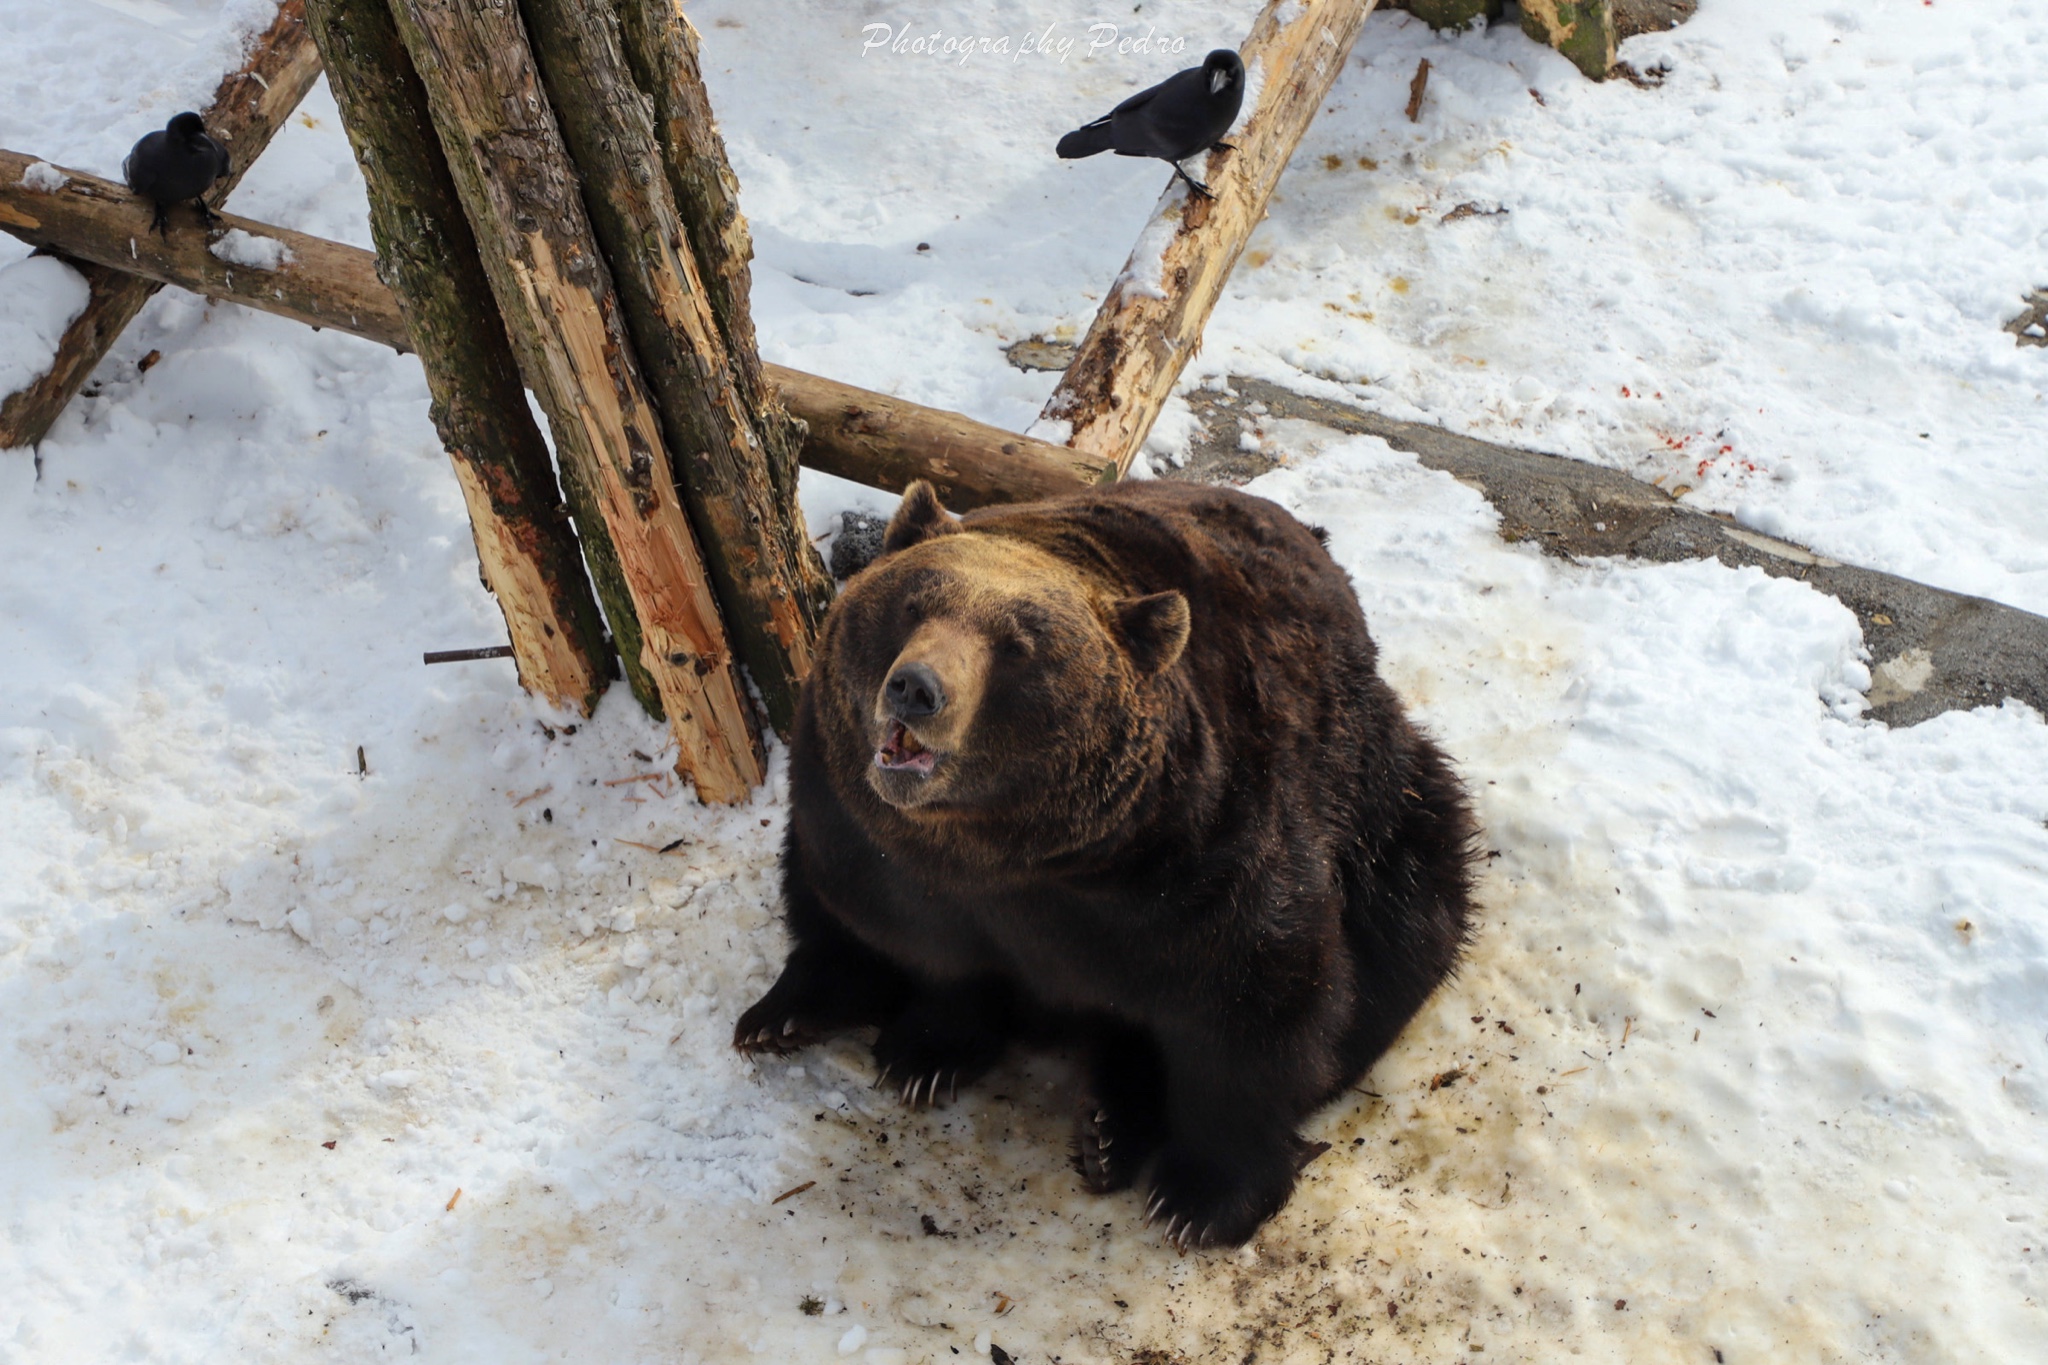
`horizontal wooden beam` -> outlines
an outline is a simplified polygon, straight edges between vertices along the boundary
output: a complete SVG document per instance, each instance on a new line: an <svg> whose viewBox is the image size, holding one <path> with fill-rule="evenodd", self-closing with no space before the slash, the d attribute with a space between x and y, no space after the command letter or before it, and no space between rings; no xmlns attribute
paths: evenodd
<svg viewBox="0 0 2048 1365"><path fill-rule="evenodd" d="M396 299L377 275L374 253L234 215L224 215L220 231L174 230L169 241L147 231L149 210L124 187L79 171L57 168L65 182L53 191L32 187L23 180L35 159L0 148L0 229L31 244L148 279L409 351L412 343ZM781 391L784 404L809 427L799 460L808 467L895 493L917 477L931 480L948 506L961 510L990 503L1028 501L1115 478L1112 461L997 428L963 416L770 363L764 373ZM273 269L222 258L226 256L275 262ZM252 241L221 245L236 231Z"/></svg>
<svg viewBox="0 0 2048 1365"><path fill-rule="evenodd" d="M282 0L268 28L251 38L243 64L224 75L202 115L210 135L227 149L231 163L229 174L209 191L215 204L225 199L321 75L320 57L304 21L303 0ZM107 271L87 262L75 262L90 290L87 305L67 326L47 371L15 394L0 394L0 449L36 446L160 285L133 272ZM180 208L173 217L184 222L188 211Z"/></svg>

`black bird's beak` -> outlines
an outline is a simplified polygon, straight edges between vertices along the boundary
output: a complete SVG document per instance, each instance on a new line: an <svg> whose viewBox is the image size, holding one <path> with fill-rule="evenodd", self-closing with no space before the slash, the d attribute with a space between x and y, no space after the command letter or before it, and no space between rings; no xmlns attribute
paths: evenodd
<svg viewBox="0 0 2048 1365"><path fill-rule="evenodd" d="M1220 68L1212 71L1209 87L1211 95L1220 93L1230 84L1231 74L1227 69Z"/></svg>

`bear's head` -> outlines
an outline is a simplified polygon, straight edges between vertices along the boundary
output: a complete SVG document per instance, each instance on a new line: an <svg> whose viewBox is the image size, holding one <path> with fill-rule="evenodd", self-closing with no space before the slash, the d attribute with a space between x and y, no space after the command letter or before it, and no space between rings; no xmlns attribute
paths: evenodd
<svg viewBox="0 0 2048 1365"><path fill-rule="evenodd" d="M928 482L912 483L885 534L880 558L850 582L835 605L825 722L843 733L827 741L846 755L865 754L864 781L881 800L915 823L931 827L990 814L1017 821L1021 843L1034 843L1024 827L1051 810L1064 812L1063 825L1096 823L1119 798L1131 796L1149 761L1161 679L1180 658L1191 630L1188 603L1178 591L1131 597L1026 537L981 532L946 511Z"/></svg>

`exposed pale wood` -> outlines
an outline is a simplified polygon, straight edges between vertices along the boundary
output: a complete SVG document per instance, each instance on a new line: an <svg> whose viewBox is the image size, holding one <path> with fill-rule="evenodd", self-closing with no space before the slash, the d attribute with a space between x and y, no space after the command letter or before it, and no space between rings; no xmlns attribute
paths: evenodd
<svg viewBox="0 0 2048 1365"><path fill-rule="evenodd" d="M321 74L319 56L304 20L303 0L283 0L271 25L253 39L243 65L223 78L203 116L210 134L227 148L233 165L229 174L210 194L211 202L223 201ZM76 262L90 289L87 305L61 337L51 369L25 389L0 400L0 448L36 446L157 288L158 283ZM173 236L187 229L191 220L182 210L173 214Z"/></svg>
<svg viewBox="0 0 2048 1365"><path fill-rule="evenodd" d="M103 266L154 287L169 283L211 297L221 297L318 327L332 327L406 352L413 349L407 324L391 291L376 278L376 256L361 249L224 213L219 231L174 230L167 240L148 231L152 208L121 185L72 168L58 166L67 183L52 193L24 186L21 176L37 158L0 148L0 230L71 260ZM275 271L233 265L212 254L210 244L232 229L281 243L289 258Z"/></svg>
<svg viewBox="0 0 2048 1365"><path fill-rule="evenodd" d="M678 765L708 802L742 800L765 774L764 755L698 543L678 497L659 419L633 356L609 270L597 247L572 165L532 58L524 23L512 4L476 5L463 0L393 0L399 30L428 95L433 121L527 384L549 416L581 524L603 518L633 601L639 640L628 639L626 620L613 621L622 655L633 654L655 683L678 746Z"/></svg>
<svg viewBox="0 0 2048 1365"><path fill-rule="evenodd" d="M761 393L757 343L750 310L752 242L748 225L739 208L739 189L702 80L698 36L674 0L612 0L620 19L624 52L640 90L650 98L669 186L689 234L691 250L734 365L734 378L760 420L770 471L784 497L794 498L800 422L768 423L773 408Z"/></svg>
<svg viewBox="0 0 2048 1365"><path fill-rule="evenodd" d="M454 467L470 516L482 577L504 614L521 681L527 689L588 714L614 673L614 657L556 482L551 456L526 403L524 387L501 321L488 305L489 283L433 130L426 99L384 0L305 0L310 25L367 188L381 277L391 286L432 393L431 415Z"/></svg>
<svg viewBox="0 0 2048 1365"><path fill-rule="evenodd" d="M1203 329L1240 254L1260 220L1290 156L1342 68L1375 0L1270 0L1240 51L1248 69L1257 72L1258 106L1231 139L1237 150L1212 150L1203 177L1216 193L1213 200L1189 199L1177 181L1162 198L1154 216L1171 224L1162 248L1155 250L1160 234L1149 228L1105 299L1075 358L1041 415L1071 424L1070 446L1127 472L1189 358L1199 349Z"/></svg>
<svg viewBox="0 0 2048 1365"><path fill-rule="evenodd" d="M226 268L210 254L175 239L168 244L133 229L148 214L128 201L120 187L68 169L69 183L54 196L26 189L18 180L32 158L0 148L0 228L37 245L50 245L82 259L106 261L163 282L406 350L413 344L395 297L376 274L376 259L370 252L228 214L224 226L282 242L295 259L279 273ZM987 425L967 417L783 367L764 363L763 374L807 429L800 459L808 467L897 493L918 477L932 480L948 506L960 510L993 503L1032 500L1115 478L1114 466L1101 458ZM295 277L286 287L274 284L273 273Z"/></svg>
<svg viewBox="0 0 2048 1365"><path fill-rule="evenodd" d="M779 730L793 723L800 684L810 669L813 641L830 599L830 580L809 543L793 495L779 496L764 456L763 427L787 432L788 420L760 382L758 357L731 351L690 246L691 237L716 237L718 223L692 234L670 190L664 147L624 54L619 26L610 4L587 0L522 0L522 9L567 151L584 180L583 198L599 248L608 262L638 366L659 415L681 494L713 581L728 633ZM768 406L765 416L751 407L749 397ZM744 294L730 302L744 312Z"/></svg>
<svg viewBox="0 0 2048 1365"><path fill-rule="evenodd" d="M1618 37L1612 0L1521 0L1522 28L1527 35L1556 49L1593 80L1604 80L1614 69Z"/></svg>

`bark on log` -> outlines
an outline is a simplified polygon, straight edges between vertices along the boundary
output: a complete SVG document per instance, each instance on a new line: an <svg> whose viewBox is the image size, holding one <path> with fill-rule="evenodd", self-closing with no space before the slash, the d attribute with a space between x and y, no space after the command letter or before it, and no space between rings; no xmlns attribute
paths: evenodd
<svg viewBox="0 0 2048 1365"><path fill-rule="evenodd" d="M210 134L228 150L232 171L210 197L215 204L224 200L320 75L320 57L304 22L303 0L282 0L273 23L252 41L244 65L224 77L203 116ZM75 261L89 288L88 304L62 335L51 370L25 388L0 400L0 448L36 446L160 284Z"/></svg>
<svg viewBox="0 0 2048 1365"><path fill-rule="evenodd" d="M1114 464L1091 455L984 424L957 413L936 409L770 364L764 368L792 410L809 426L801 458L805 466L896 493L918 478L931 480L948 509L963 510L988 504L1037 500L1117 478Z"/></svg>
<svg viewBox="0 0 2048 1365"><path fill-rule="evenodd" d="M750 306L752 243L747 222L740 210L738 181L731 168L702 79L698 35L673 0L613 0L620 19L625 54L639 88L650 98L670 189L689 234L690 247L750 411L759 414L770 473L781 496L794 499L802 426L798 421L773 422L772 390L763 382Z"/></svg>
<svg viewBox="0 0 2048 1365"><path fill-rule="evenodd" d="M758 420L746 389L761 400L762 384L742 385L736 373L759 362L730 352L689 245L691 234L671 193L649 99L640 92L625 57L618 21L608 4L584 0L521 0L526 24L563 139L584 183L583 201L600 249L606 258L642 375L654 401L682 497L710 571L729 633L777 728L787 733L830 593L830 581L808 541L793 495L779 498L764 455L763 425L786 426L778 404L768 425Z"/></svg>
<svg viewBox="0 0 2048 1365"><path fill-rule="evenodd" d="M180 230L166 240L149 231L151 208L123 185L70 168L57 167L67 182L56 191L36 191L21 182L35 158L0 148L0 230L71 260L108 269L154 287L172 284L209 297L224 298L317 327L331 327L408 352L414 349L396 298L376 278L376 256L361 249L224 213L219 231ZM235 229L282 245L281 260L275 270L238 265L212 254L211 245Z"/></svg>
<svg viewBox="0 0 2048 1365"><path fill-rule="evenodd" d="M584 573L581 551L559 494L551 456L528 407L521 378L502 323L488 303L489 283L434 134L424 90L407 56L385 0L305 0L307 16L369 193L371 228L378 247L378 273L392 291L432 393L431 417L450 457L468 508L483 580L503 610L521 683L556 704L590 713L613 674L614 652Z"/></svg>
<svg viewBox="0 0 2048 1365"><path fill-rule="evenodd" d="M1113 464L1120 475L1128 470L1187 362L1199 348L1203 330L1231 270L1260 220L1287 162L1343 65L1375 0L1269 0L1240 52L1248 68L1259 71L1257 107L1231 139L1237 150L1212 150L1204 178L1216 194L1213 200L1190 199L1176 181L1155 210L1155 225L1170 221L1171 233L1162 244L1150 226L1103 302L1067 373L1041 413L1046 420L1071 422L1070 447Z"/></svg>
<svg viewBox="0 0 2048 1365"><path fill-rule="evenodd" d="M33 158L0 149L0 227L26 241L320 327L329 327L405 351L413 346L393 293L376 276L376 259L370 252L228 214L224 226L281 242L291 259L277 272L234 269L177 236L168 244L135 229L147 217L117 185L65 169L70 182L52 195L29 189L18 182ZM918 477L932 480L951 509L1038 499L1115 478L1110 462L941 410L776 365L763 364L763 375L808 429L800 456L805 466L895 493Z"/></svg>
<svg viewBox="0 0 2048 1365"><path fill-rule="evenodd" d="M393 0L400 33L428 94L432 118L526 380L548 413L580 523L608 526L636 610L613 623L623 657L635 658L655 682L679 749L679 766L707 802L742 800L765 773L764 755L699 546L677 494L660 422L635 361L611 277L584 209L577 180L515 6L474 5L462 0ZM627 638L629 619L641 638Z"/></svg>
<svg viewBox="0 0 2048 1365"><path fill-rule="evenodd" d="M1615 15L1610 0L1521 0L1522 28L1528 36L1557 50L1594 81L1605 80L1614 68L1618 41Z"/></svg>

